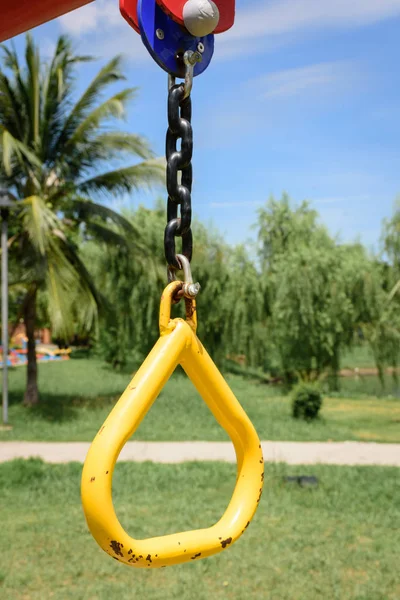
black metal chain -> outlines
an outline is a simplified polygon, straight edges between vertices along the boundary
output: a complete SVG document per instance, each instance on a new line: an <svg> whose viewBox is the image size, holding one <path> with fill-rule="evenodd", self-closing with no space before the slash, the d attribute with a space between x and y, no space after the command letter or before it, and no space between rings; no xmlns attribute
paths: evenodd
<svg viewBox="0 0 400 600"><path fill-rule="evenodd" d="M192 175L193 133L191 124L192 108L190 95L185 99L185 84L179 84L170 86L168 101L168 120L169 126L166 141L167 175L168 205L167 217L168 223L165 230L164 243L166 259L169 267L180 270L181 266L176 256L176 237L182 237L182 249L181 253L191 262L193 247L193 240L191 228L192 209L191 205ZM181 138L181 147L178 151L177 143ZM179 182L179 172L181 172L181 182ZM180 206L180 214L178 217L178 206Z"/></svg>

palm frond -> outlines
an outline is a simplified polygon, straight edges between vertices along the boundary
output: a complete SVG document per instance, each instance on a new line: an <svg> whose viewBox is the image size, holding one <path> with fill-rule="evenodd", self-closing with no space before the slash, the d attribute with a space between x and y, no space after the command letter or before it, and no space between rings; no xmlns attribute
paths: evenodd
<svg viewBox="0 0 400 600"><path fill-rule="evenodd" d="M86 231L90 234L92 238L96 239L99 243L104 243L110 246L125 247L127 250L129 247L128 238L122 235L110 228L104 226L104 225L94 222L86 222Z"/></svg>
<svg viewBox="0 0 400 600"><path fill-rule="evenodd" d="M23 123L23 109L19 98L9 79L0 71L0 117L2 125L8 129L13 136L23 140L25 135Z"/></svg>
<svg viewBox="0 0 400 600"><path fill-rule="evenodd" d="M93 61L93 57L73 54L71 40L65 36L60 36L52 59L50 65L44 69L44 76L42 86L42 96L41 135L43 139L42 144L44 151L43 159L54 158L53 149L53 144L60 134L65 123L64 114L70 104L71 94L73 90L74 76L74 68L77 63Z"/></svg>
<svg viewBox="0 0 400 600"><path fill-rule="evenodd" d="M79 184L78 189L85 193L101 193L105 195L128 192L157 183L162 183L165 179L165 163L164 159L153 159L155 160L144 161L137 165L118 169L102 174L93 177Z"/></svg>
<svg viewBox="0 0 400 600"><path fill-rule="evenodd" d="M72 205L73 212L77 212L79 222L89 223L95 220L101 220L103 223L110 222L120 227L129 235L134 236L137 238L140 236L138 229L126 218L117 212L108 207L83 198L76 198Z"/></svg>
<svg viewBox="0 0 400 600"><path fill-rule="evenodd" d="M59 37L52 57L41 59L38 46L29 33L26 38L24 59L19 56L12 44L3 48L0 75L0 181L16 194L19 208L14 214L10 259L13 268L12 281L27 288L34 284L48 305L48 313L55 332L71 332L76 325L90 330L95 322L102 299L91 275L80 257L78 242L86 237L96 244L101 253L110 248L127 262L142 267L148 258L141 242L140 230L127 219L106 206L92 201L96 193L114 194L123 191L129 191L164 180L164 161L155 160L148 144L141 136L112 130L112 119L124 117L127 104L136 94L135 88L105 94L110 85L124 80L119 56L104 65L77 102L73 96L76 73L75 65L93 58L74 54L70 39L64 36ZM142 163L130 167L116 168L128 156L139 157ZM110 171L102 174L104 163Z"/></svg>
<svg viewBox="0 0 400 600"><path fill-rule="evenodd" d="M20 113L18 118L22 120L24 127L23 135L20 139L26 142L30 139L31 124L29 117L29 92L27 88L27 85L22 76L20 63L13 41L10 48L2 44L2 49L5 55L3 61L6 68L10 69L13 75L13 87L20 106Z"/></svg>
<svg viewBox="0 0 400 600"><path fill-rule="evenodd" d="M125 106L128 100L132 100L136 93L136 88L127 88L108 99L97 107L82 121L77 125L76 129L72 132L71 136L65 144L66 148L71 147L75 147L77 143L84 141L88 135L94 131L96 131L102 122L112 117L120 119L125 115Z"/></svg>
<svg viewBox="0 0 400 600"><path fill-rule="evenodd" d="M44 256L48 250L52 238L54 234L54 230L59 231L62 227L60 222L52 210L47 207L43 199L38 196L32 196L27 198L23 202L24 208L22 218L24 227L34 248L40 255Z"/></svg>
<svg viewBox="0 0 400 600"><path fill-rule="evenodd" d="M27 88L29 96L29 111L31 126L32 124L31 139L33 144L38 148L40 141L39 135L40 129L40 57L38 48L36 48L31 35L27 33L26 40L26 44L25 57L27 69Z"/></svg>
<svg viewBox="0 0 400 600"><path fill-rule="evenodd" d="M70 42L63 37L58 40L56 49L49 67L45 70L42 88L42 95L41 110L42 108L41 122L42 149L46 150L49 145L48 143L51 139L51 133L54 132L54 125L56 124L59 131L62 127L61 112L61 107L64 99L68 98L70 90L70 86L68 69L70 58Z"/></svg>
<svg viewBox="0 0 400 600"><path fill-rule="evenodd" d="M54 235L49 242L46 255L46 287L48 298L48 311L54 332L68 337L73 333L74 326L78 324L80 328L89 331L93 326L97 318L98 310L103 304L102 299L90 274L79 256L77 247L62 235Z"/></svg>
<svg viewBox="0 0 400 600"><path fill-rule="evenodd" d="M121 70L121 64L122 60L121 56L116 56L103 67L95 77L86 90L75 104L66 120L58 141L58 147L62 146L70 137L72 133L92 109L95 103L99 98L105 88L114 83L125 80L125 78Z"/></svg>
<svg viewBox="0 0 400 600"><path fill-rule="evenodd" d="M14 45L11 41L11 48L3 44L1 46L1 50L4 54L3 60L4 66L14 72L14 74L19 73L19 62L17 53Z"/></svg>
<svg viewBox="0 0 400 600"><path fill-rule="evenodd" d="M154 155L147 140L141 136L133 134L117 131L102 133L95 138L91 143L91 146L94 146L99 149L100 153L104 153L105 158L116 155L120 156L124 152L128 154L135 155L145 160L153 159Z"/></svg>
<svg viewBox="0 0 400 600"><path fill-rule="evenodd" d="M112 83L123 81L126 79L121 70L122 62L122 57L119 55L112 59L100 70L74 107L70 115L71 119L81 120L82 118L93 105L94 101L98 99L105 87Z"/></svg>
<svg viewBox="0 0 400 600"><path fill-rule="evenodd" d="M34 153L30 150L28 146L14 137L13 137L11 133L0 124L0 142L2 154L2 161L5 172L9 177L12 173L13 169L13 160L16 159L22 164L24 159L33 165L39 168L41 167L41 163Z"/></svg>
<svg viewBox="0 0 400 600"><path fill-rule="evenodd" d="M56 335L61 335L67 338L73 334L75 323L79 322L80 328L90 331L97 317L98 312L96 303L90 289L82 279L68 278L68 272L51 261L49 261L47 275L48 308L49 315L53 330Z"/></svg>

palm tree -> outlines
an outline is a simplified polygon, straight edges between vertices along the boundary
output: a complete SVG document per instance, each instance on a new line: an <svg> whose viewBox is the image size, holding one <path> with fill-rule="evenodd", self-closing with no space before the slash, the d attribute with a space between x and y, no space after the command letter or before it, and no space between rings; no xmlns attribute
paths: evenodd
<svg viewBox="0 0 400 600"><path fill-rule="evenodd" d="M27 384L24 402L29 405L39 402L34 330L37 320L38 299L45 295L49 318L56 333L67 336L76 323L89 331L95 322L101 298L89 273L79 254L78 242L82 235L106 244L139 244L139 235L130 222L98 200L132 191L160 180L164 171L162 163L155 159L146 141L140 136L129 134L113 128L113 121L124 116L127 103L135 97L136 88L125 88L110 96L103 97L110 85L124 81L120 57L114 58L100 70L80 98L75 100L76 66L93 58L74 54L69 39L63 36L59 38L51 61L41 60L39 49L29 34L26 39L24 62L20 60L13 46L2 46L3 56L0 74L0 185L8 189L16 202L11 225L10 253L12 282L25 292L20 314L25 320L28 342ZM134 164L125 163L134 156Z"/></svg>

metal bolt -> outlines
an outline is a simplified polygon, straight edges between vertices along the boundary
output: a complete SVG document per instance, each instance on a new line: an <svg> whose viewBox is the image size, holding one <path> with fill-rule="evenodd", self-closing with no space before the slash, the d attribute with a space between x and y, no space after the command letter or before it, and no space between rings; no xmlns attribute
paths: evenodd
<svg viewBox="0 0 400 600"><path fill-rule="evenodd" d="M184 290L185 296L189 297L190 298L194 298L199 294L201 287L199 283L190 283L192 284L187 284L184 286Z"/></svg>
<svg viewBox="0 0 400 600"><path fill-rule="evenodd" d="M156 30L156 35L159 40L163 40L165 36L164 31L160 28Z"/></svg>
<svg viewBox="0 0 400 600"><path fill-rule="evenodd" d="M203 43L201 42L200 41L197 47L198 52L202 53L200 54L204 53L205 49L205 47Z"/></svg>

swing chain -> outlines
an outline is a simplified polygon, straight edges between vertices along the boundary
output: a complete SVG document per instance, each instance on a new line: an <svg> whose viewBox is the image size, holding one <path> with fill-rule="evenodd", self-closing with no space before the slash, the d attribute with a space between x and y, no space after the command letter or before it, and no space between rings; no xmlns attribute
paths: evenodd
<svg viewBox="0 0 400 600"><path fill-rule="evenodd" d="M185 83L175 85L175 77L169 76L168 113L168 128L166 140L167 175L168 206L167 213L167 224L164 237L165 256L169 269L181 270L181 264L176 255L176 237L182 237L182 253L190 262L192 258L193 246L193 238L191 228L192 211L191 197L193 174L192 169L193 141L193 132L191 124L192 112L191 93L194 63L201 60L201 54L193 52L185 53L186 74ZM177 143L181 138L181 147L178 151ZM180 214L178 217L178 206L180 206Z"/></svg>

